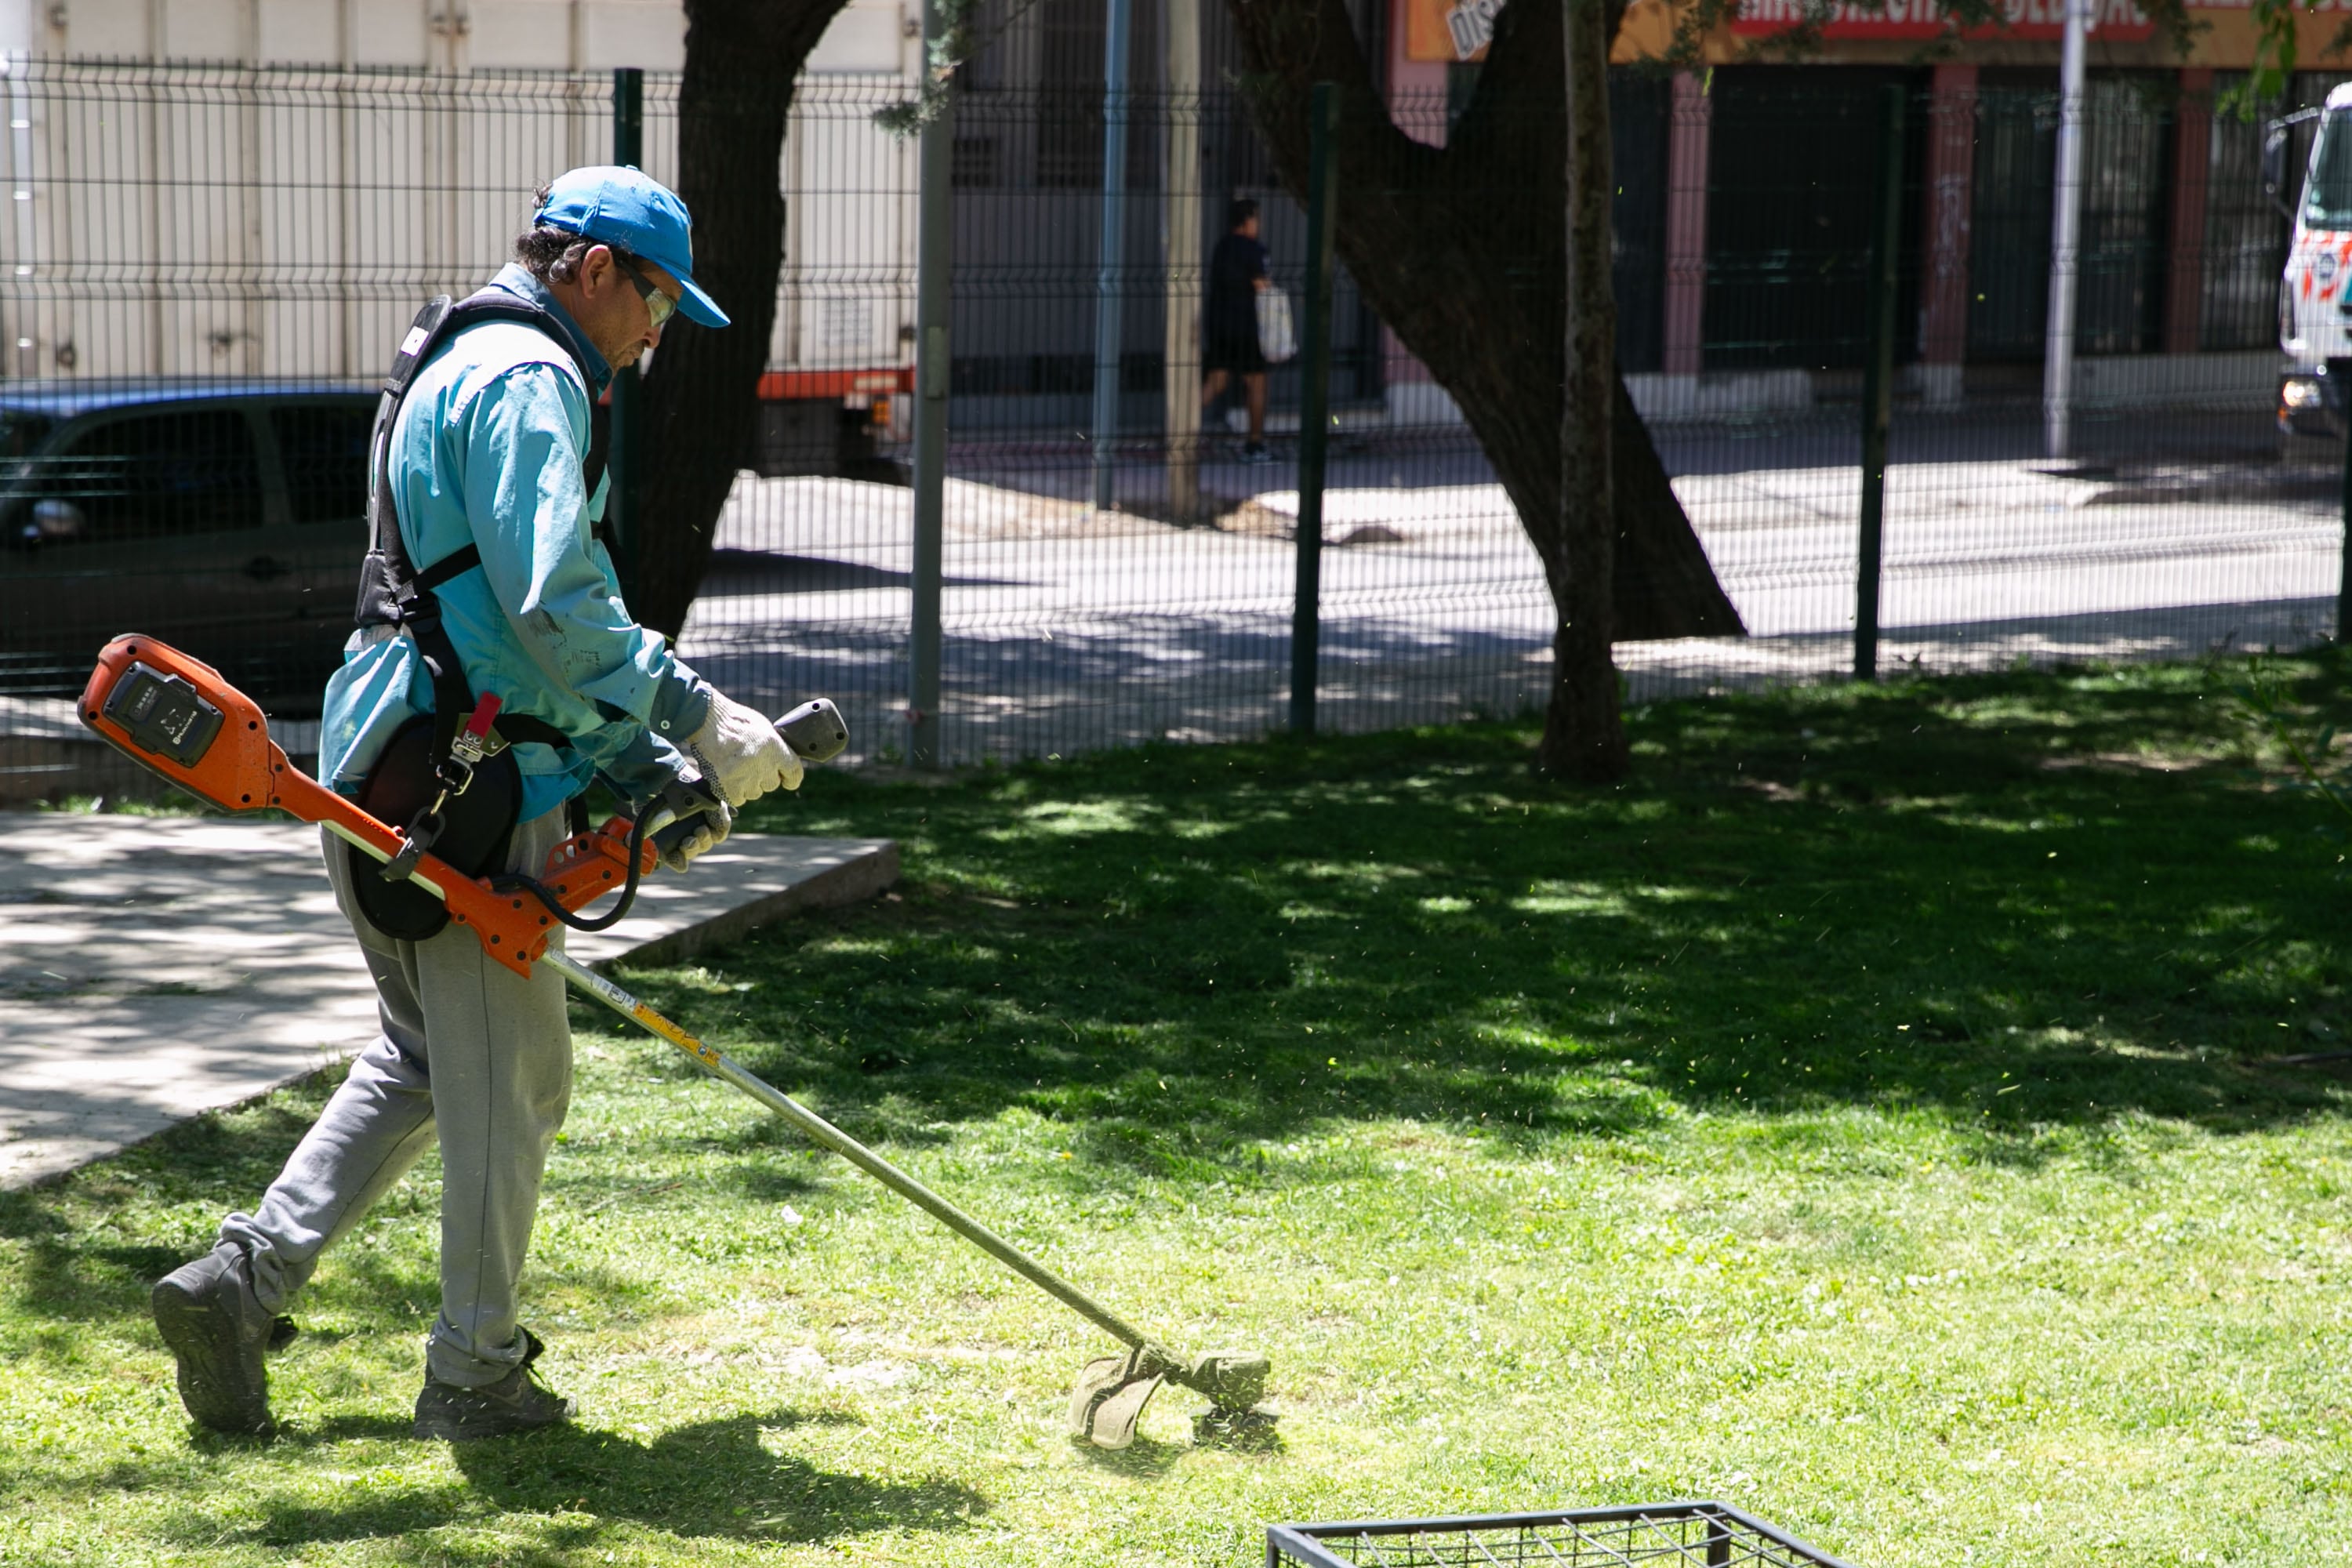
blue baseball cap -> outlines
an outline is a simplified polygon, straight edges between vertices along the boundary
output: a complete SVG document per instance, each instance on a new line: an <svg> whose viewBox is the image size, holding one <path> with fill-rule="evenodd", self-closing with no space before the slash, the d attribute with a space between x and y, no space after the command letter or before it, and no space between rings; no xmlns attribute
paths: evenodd
<svg viewBox="0 0 2352 1568"><path fill-rule="evenodd" d="M727 315L692 279L691 217L683 203L668 189L636 169L619 166L593 166L572 170L552 181L532 223L570 230L661 267L681 284L680 312L704 327L722 328L730 324Z"/></svg>

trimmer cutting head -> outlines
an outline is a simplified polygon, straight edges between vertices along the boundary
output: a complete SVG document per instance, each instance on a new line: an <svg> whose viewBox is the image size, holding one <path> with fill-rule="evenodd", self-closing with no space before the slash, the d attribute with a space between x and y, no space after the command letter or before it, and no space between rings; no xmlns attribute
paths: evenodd
<svg viewBox="0 0 2352 1568"><path fill-rule="evenodd" d="M1123 1449L1132 1443L1142 1409L1164 1382L1173 1382L1207 1395L1212 1401L1211 1417L1228 1417L1248 1411L1261 1396L1270 1371L1269 1359L1257 1352L1213 1352L1184 1364L1159 1345L1148 1342L1123 1355L1103 1358L1088 1363L1073 1390L1067 1413L1070 1435L1108 1449Z"/></svg>

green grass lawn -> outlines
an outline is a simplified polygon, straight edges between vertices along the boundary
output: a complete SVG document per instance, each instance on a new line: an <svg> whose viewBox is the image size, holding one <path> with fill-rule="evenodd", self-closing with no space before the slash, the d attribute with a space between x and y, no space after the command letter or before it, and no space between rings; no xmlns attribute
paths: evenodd
<svg viewBox="0 0 2352 1568"><path fill-rule="evenodd" d="M2279 789L2195 669L1988 679L1664 706L1633 716L1637 773L1618 790L1567 789L1530 776L1531 731L1506 724L1297 745L1155 750L918 786L823 776L754 826L899 838L908 880L887 900L777 927L700 966L625 973L646 996L1182 1347L1258 1346L1275 1358L1272 1433L1237 1445L1194 1427L1200 1400L1164 1392L1125 1455L1074 1447L1059 1431L1067 1383L1108 1342L884 1191L600 1011L578 1010L581 1088L551 1175L527 1289L552 1382L585 1405L576 1428L452 1451L405 1437L435 1289L436 1166L428 1160L318 1277L274 1385L287 1436L268 1447L191 1436L143 1306L148 1280L205 1246L221 1212L257 1196L329 1087L295 1089L0 1205L0 1562L1255 1563L1264 1521L1723 1497L1867 1568L1959 1564L2340 1563L2352 1537L2352 1268L2346 1070L2305 1058L2352 1045L2344 837L2312 795ZM2339 669L2305 664L2306 700L2338 688Z"/></svg>

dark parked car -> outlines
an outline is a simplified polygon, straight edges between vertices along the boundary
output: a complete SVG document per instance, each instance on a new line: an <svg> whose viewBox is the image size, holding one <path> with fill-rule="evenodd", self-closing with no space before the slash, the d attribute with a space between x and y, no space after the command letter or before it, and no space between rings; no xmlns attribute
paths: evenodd
<svg viewBox="0 0 2352 1568"><path fill-rule="evenodd" d="M373 392L341 383L248 380L197 382L157 379L0 383L0 689L17 694L78 694L101 645L125 630L153 634L213 664L250 692L294 708L315 701L350 630L354 584L363 544L367 449L376 404Z"/></svg>

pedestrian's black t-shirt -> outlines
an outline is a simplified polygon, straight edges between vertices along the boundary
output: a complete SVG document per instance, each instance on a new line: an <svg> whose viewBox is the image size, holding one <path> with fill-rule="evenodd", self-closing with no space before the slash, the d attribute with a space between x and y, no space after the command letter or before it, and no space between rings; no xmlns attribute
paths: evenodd
<svg viewBox="0 0 2352 1568"><path fill-rule="evenodd" d="M1211 340L1236 339L1255 343L1256 337L1255 281L1267 276L1267 249L1257 240L1236 233L1228 233L1218 241L1210 262L1205 329Z"/></svg>

